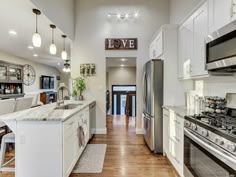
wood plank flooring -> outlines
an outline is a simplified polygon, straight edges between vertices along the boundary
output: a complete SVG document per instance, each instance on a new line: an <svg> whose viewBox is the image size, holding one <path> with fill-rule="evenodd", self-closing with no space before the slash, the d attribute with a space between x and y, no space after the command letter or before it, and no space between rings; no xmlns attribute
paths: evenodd
<svg viewBox="0 0 236 177"><path fill-rule="evenodd" d="M96 135L90 143L95 144L107 144L107 150L105 159L103 172L100 174L71 174L70 177L178 177L175 171L166 158L161 155L156 155L150 152L146 146L142 135L136 135L135 130L135 118L127 118L124 116L107 116L107 123L108 135ZM3 173L2 177L14 177L14 173ZM9 158L14 155L13 151L6 156Z"/></svg>

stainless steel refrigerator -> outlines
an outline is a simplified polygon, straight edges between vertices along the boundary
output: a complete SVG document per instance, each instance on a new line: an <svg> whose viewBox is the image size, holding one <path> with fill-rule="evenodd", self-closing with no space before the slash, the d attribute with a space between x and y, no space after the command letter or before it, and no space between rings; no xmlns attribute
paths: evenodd
<svg viewBox="0 0 236 177"><path fill-rule="evenodd" d="M146 63L144 67L143 84L143 97L144 107L143 111L144 119L144 136L146 143L150 149L150 150L155 152L156 153L162 153L163 151L163 130L162 117L163 95L163 68L164 62L158 59L154 60L154 59Z"/></svg>

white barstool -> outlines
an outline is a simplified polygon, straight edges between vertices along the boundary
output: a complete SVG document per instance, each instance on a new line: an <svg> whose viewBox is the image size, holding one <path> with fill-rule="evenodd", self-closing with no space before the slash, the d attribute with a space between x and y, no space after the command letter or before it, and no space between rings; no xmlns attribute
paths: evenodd
<svg viewBox="0 0 236 177"><path fill-rule="evenodd" d="M6 150L7 145L10 143L15 143L15 137L13 133L8 133L2 137L1 147L0 154L0 172L4 171L13 172L16 170L14 168L10 168L4 167L7 165L13 161L14 161L14 158L5 163L4 162ZM9 113L13 113L15 108L15 99L10 99L6 100L0 100L0 115L9 114ZM0 125L0 127L2 127L6 126L1 120ZM5 133L7 133L7 131L5 128Z"/></svg>

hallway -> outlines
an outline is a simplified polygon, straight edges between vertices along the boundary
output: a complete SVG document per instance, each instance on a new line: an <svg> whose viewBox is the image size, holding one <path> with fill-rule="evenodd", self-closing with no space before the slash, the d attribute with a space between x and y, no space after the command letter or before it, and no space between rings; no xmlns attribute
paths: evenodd
<svg viewBox="0 0 236 177"><path fill-rule="evenodd" d="M154 155L150 152L146 146L142 135L136 135L135 130L135 118L130 117L127 121L125 116L107 116L107 125L108 135L96 135L90 143L101 144L108 144L107 149L104 166L103 172L100 174L73 174L69 177L132 177L178 177L173 168L166 159L166 158L161 155Z"/></svg>

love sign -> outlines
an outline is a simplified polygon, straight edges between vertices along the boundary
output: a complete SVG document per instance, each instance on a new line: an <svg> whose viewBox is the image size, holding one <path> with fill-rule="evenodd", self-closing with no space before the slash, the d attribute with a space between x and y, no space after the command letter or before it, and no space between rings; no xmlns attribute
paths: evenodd
<svg viewBox="0 0 236 177"><path fill-rule="evenodd" d="M105 40L105 50L137 50L138 48L138 39L136 38L108 38L106 39Z"/></svg>

